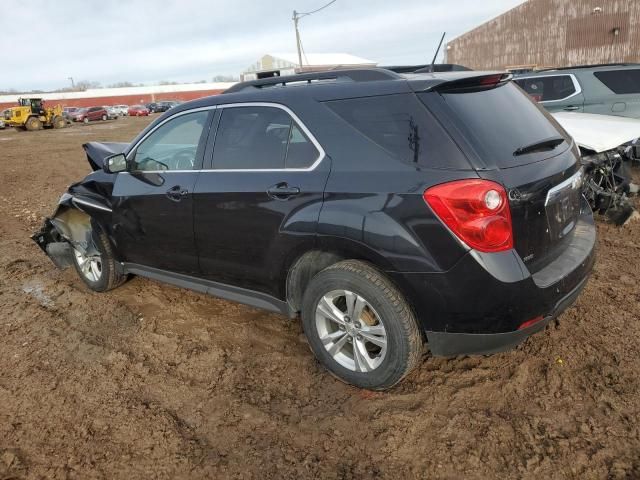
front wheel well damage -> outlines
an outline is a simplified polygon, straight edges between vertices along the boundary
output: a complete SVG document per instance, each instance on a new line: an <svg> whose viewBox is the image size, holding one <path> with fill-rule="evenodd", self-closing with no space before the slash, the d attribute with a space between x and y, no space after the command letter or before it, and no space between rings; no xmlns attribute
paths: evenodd
<svg viewBox="0 0 640 480"><path fill-rule="evenodd" d="M98 253L97 245L94 236L99 227L92 217L79 209L67 206L60 206L53 216L46 219L44 224L40 231L34 234L32 238L60 269L71 265L73 248L87 255L93 255Z"/></svg>

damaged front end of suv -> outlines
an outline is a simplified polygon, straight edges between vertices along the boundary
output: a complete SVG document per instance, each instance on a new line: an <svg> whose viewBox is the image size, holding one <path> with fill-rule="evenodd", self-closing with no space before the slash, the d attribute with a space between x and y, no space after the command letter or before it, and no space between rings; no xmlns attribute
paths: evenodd
<svg viewBox="0 0 640 480"><path fill-rule="evenodd" d="M121 152L128 144L91 142L83 145L90 165L93 171L81 181L71 185L66 193L62 195L53 214L45 219L42 228L31 237L47 255L57 267L63 269L72 265L74 254L86 259L90 259L98 256L96 232L104 231L104 226L109 224L112 208L109 202L113 188L113 176L105 172L102 166L106 158Z"/></svg>

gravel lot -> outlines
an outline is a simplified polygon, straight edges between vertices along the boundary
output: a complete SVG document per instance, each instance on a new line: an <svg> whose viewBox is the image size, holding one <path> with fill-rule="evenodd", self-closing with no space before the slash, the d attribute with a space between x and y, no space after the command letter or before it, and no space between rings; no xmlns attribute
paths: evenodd
<svg viewBox="0 0 640 480"><path fill-rule="evenodd" d="M640 279L640 221L618 228L599 222L599 254L595 272L579 301L552 325L514 351L489 357L445 359L426 358L420 368L390 393L359 391L335 380L316 364L301 334L300 324L287 318L139 278L107 294L91 294L71 270L58 271L29 238L53 208L67 186L90 171L80 144L89 141L129 141L150 119L130 118L55 131L23 132L0 130L0 479L264 478L285 479L417 478L640 479Z"/></svg>

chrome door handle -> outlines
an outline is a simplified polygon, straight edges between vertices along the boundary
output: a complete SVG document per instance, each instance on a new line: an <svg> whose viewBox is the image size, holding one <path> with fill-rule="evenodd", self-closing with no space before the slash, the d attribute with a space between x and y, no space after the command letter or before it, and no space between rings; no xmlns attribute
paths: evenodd
<svg viewBox="0 0 640 480"><path fill-rule="evenodd" d="M185 189L182 189L179 185L177 185L167 190L166 195L170 200L178 202L183 198L187 196L189 192Z"/></svg>
<svg viewBox="0 0 640 480"><path fill-rule="evenodd" d="M286 182L281 182L272 186L267 189L268 196L277 200L285 200L300 193L300 188L296 187L289 186Z"/></svg>

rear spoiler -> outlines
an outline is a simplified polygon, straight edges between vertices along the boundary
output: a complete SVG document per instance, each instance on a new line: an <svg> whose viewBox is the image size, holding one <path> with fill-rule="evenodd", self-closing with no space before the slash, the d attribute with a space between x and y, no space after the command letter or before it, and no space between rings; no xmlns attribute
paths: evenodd
<svg viewBox="0 0 640 480"><path fill-rule="evenodd" d="M507 83L512 80L513 75L509 73L491 73L482 75L472 75L468 77L460 78L455 80L442 82L427 89L428 90L443 93L461 93L469 91L476 91L490 89L500 86Z"/></svg>
<svg viewBox="0 0 640 480"><path fill-rule="evenodd" d="M513 77L512 74L506 72L486 71L482 72L476 71L459 71L455 72L423 73L412 73L403 75L409 82L412 89L416 92L427 92L431 91L438 92L459 93L489 89L495 88L511 81Z"/></svg>

